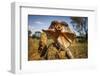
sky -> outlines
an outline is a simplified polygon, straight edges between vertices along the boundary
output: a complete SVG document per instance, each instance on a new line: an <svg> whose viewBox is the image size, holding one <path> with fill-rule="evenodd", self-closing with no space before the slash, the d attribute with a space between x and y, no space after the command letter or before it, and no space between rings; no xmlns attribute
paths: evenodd
<svg viewBox="0 0 100 76"><path fill-rule="evenodd" d="M35 31L41 31L42 33L42 29L48 29L52 21L56 20L59 21L64 21L68 24L70 29L71 29L72 33L74 31L75 33L75 31L72 26L70 16L57 16L43 15L28 15L28 29L32 31L32 35L33 33L34 35Z"/></svg>

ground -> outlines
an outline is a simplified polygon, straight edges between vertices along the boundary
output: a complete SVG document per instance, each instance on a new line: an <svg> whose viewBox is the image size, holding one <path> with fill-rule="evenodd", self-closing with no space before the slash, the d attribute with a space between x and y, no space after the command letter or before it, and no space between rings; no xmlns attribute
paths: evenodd
<svg viewBox="0 0 100 76"><path fill-rule="evenodd" d="M69 48L74 56L74 59L87 58L88 58L88 46L87 42L74 42ZM39 41L40 40L35 38L33 39L34 38L29 38L28 41L28 59L29 61L34 60L44 60L44 57L40 57L40 53L38 53ZM64 52L63 51L59 53L57 49L55 47L51 46L50 47L48 50L50 52L47 53L48 57L48 59L52 59L50 60L55 59L59 59L57 56L58 54L61 58L60 59L67 59L67 57L66 57ZM52 43L52 40L49 40L48 43L48 45Z"/></svg>

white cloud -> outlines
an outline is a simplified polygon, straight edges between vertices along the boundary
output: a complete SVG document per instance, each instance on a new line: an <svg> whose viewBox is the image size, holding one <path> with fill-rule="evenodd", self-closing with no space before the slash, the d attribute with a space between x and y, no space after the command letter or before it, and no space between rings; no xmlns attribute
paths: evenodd
<svg viewBox="0 0 100 76"><path fill-rule="evenodd" d="M39 24L45 24L43 22L37 21L34 23Z"/></svg>
<svg viewBox="0 0 100 76"><path fill-rule="evenodd" d="M33 28L35 27L33 26L28 25L28 31L29 29L32 33L33 34L37 31L41 31L41 29L37 28L38 29Z"/></svg>

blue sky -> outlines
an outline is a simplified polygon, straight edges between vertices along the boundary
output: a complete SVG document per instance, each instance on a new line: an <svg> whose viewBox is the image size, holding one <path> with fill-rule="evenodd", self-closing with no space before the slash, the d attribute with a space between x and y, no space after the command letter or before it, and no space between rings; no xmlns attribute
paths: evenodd
<svg viewBox="0 0 100 76"><path fill-rule="evenodd" d="M62 21L68 22L67 23L69 26L71 30L75 32L75 31L72 26L70 16L52 16L48 15L50 16L44 15L28 15L28 27L30 31L31 29L33 35L35 31L41 31L43 29L48 29L48 28L53 20Z"/></svg>

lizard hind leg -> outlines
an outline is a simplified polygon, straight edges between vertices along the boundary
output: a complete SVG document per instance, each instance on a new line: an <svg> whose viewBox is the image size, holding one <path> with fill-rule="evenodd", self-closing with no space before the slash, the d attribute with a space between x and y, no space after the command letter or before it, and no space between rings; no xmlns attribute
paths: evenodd
<svg viewBox="0 0 100 76"><path fill-rule="evenodd" d="M74 57L72 53L68 47L66 51L66 57L67 55L68 59L73 59Z"/></svg>

